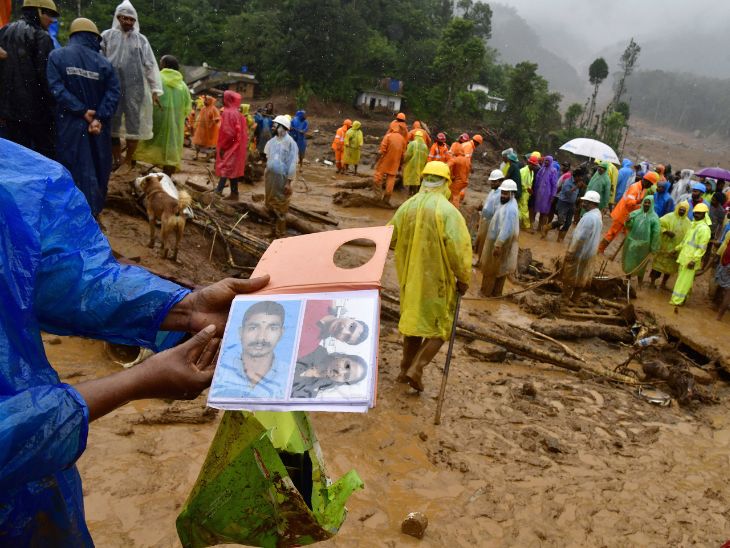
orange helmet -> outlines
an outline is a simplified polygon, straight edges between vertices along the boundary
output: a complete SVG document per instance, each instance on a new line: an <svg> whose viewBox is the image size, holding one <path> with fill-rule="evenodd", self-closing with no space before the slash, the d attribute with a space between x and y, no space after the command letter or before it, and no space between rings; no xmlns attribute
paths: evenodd
<svg viewBox="0 0 730 548"><path fill-rule="evenodd" d="M345 119L343 123L343 125L350 127L352 126L352 121L349 119Z"/></svg>
<svg viewBox="0 0 730 548"><path fill-rule="evenodd" d="M650 181L651 183L655 185L657 184L659 180L659 176L656 172L652 171L648 171L643 177L643 179Z"/></svg>
<svg viewBox="0 0 730 548"><path fill-rule="evenodd" d="M481 135L477 134L475 135L474 135L473 139L476 143L481 144L483 143L483 138Z"/></svg>
<svg viewBox="0 0 730 548"><path fill-rule="evenodd" d="M406 120L406 116L404 113L400 112L396 115L397 120L404 121Z"/></svg>

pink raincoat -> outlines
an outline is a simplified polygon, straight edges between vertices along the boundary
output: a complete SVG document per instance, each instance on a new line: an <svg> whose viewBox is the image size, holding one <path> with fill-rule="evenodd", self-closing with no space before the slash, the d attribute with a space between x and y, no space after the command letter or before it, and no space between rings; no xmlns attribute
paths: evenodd
<svg viewBox="0 0 730 548"><path fill-rule="evenodd" d="M216 155L216 177L237 178L243 177L247 158L248 136L248 127L246 117L240 113L241 95L228 89L224 94L224 109L221 116L221 123L218 136Z"/></svg>

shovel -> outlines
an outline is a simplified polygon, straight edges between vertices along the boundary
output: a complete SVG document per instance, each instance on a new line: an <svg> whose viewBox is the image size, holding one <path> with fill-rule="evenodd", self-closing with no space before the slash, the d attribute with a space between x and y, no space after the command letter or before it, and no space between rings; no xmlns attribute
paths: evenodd
<svg viewBox="0 0 730 548"><path fill-rule="evenodd" d="M455 338L461 299L461 294L457 292L457 298L455 308L454 317L444 370L439 394L434 422L435 425L439 425L440 421L442 408L447 382Z"/></svg>

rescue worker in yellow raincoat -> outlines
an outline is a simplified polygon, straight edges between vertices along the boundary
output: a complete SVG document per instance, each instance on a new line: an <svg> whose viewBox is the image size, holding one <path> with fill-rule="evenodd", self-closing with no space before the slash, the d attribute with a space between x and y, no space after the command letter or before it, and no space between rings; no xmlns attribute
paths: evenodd
<svg viewBox="0 0 730 548"><path fill-rule="evenodd" d="M693 208L694 219L690 227L687 231L681 244L676 248L679 253L677 260L679 271L677 279L674 286L670 303L676 306L683 305L691 292L696 272L701 268L704 255L711 237L710 221L708 213L709 209L706 204L700 203Z"/></svg>
<svg viewBox="0 0 730 548"><path fill-rule="evenodd" d="M398 381L408 384L419 392L424 390L422 378L424 368L436 355L444 342L449 338L454 317L457 290L462 296L468 288L471 270L471 239L463 216L449 201L450 170L444 162L428 162L423 170L421 190L400 206L389 223L394 227L392 245L395 249L396 266L400 289L400 311L399 331L404 335L403 354Z"/></svg>
<svg viewBox="0 0 730 548"><path fill-rule="evenodd" d="M423 168L427 162L429 150L424 138L424 132L421 130L416 130L413 140L409 142L404 156L403 179L403 184L408 190L411 196L418 192L421 181L420 179Z"/></svg>

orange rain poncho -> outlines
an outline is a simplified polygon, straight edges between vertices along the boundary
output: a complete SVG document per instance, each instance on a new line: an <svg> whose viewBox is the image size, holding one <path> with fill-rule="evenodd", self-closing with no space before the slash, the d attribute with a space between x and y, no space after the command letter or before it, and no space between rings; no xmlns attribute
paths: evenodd
<svg viewBox="0 0 730 548"><path fill-rule="evenodd" d="M449 187L451 191L451 196L450 201L458 208L461 200L464 196L468 183L470 168L469 160L464 156L463 147L460 143L452 143L451 152L452 156L448 162L451 173L451 183Z"/></svg>
<svg viewBox="0 0 730 548"><path fill-rule="evenodd" d="M405 121L395 119L389 124L388 132L395 132L401 135L406 143L408 139L408 130Z"/></svg>
<svg viewBox="0 0 730 548"><path fill-rule="evenodd" d="M410 142L414 140L416 131L421 131L424 142L430 148L432 140L428 132L424 129L419 121L414 121L412 127L412 128L409 132L407 137L407 141Z"/></svg>
<svg viewBox="0 0 730 548"><path fill-rule="evenodd" d="M348 119L346 119L341 127L337 129L336 134L331 146L334 152L336 163L339 170L342 166L342 160L345 148L345 136L348 130L352 126L352 122Z"/></svg>
<svg viewBox="0 0 730 548"><path fill-rule="evenodd" d="M390 129L388 134L382 140L379 150L380 158L376 166L376 180L378 173L390 175L397 174L401 164L405 149L406 142L404 137L395 129Z"/></svg>
<svg viewBox="0 0 730 548"><path fill-rule="evenodd" d="M221 117L220 113L215 105L216 101L214 97L209 96L205 98L205 105L198 114L195 126L195 131L192 140L193 144L199 147L206 148L215 148L217 143Z"/></svg>
<svg viewBox="0 0 730 548"><path fill-rule="evenodd" d="M430 150L428 157L428 161L439 161L446 162L449 158L449 150L448 146L444 143L434 142Z"/></svg>

